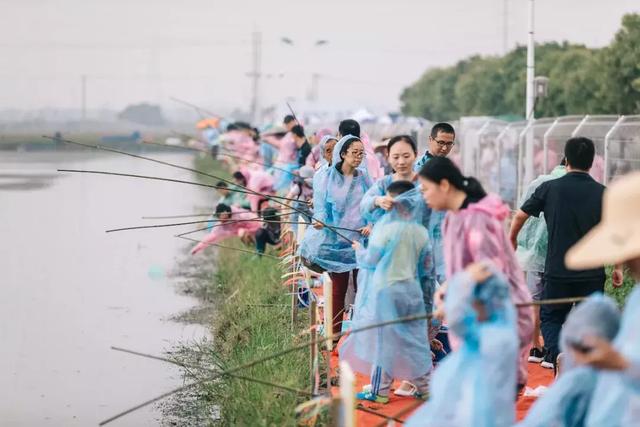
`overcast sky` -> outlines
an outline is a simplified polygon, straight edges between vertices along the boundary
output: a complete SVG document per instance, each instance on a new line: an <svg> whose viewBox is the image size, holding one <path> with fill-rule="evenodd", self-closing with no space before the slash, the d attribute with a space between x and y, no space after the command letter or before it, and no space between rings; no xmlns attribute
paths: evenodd
<svg viewBox="0 0 640 427"><path fill-rule="evenodd" d="M260 95L262 106L280 103L287 97L303 99L309 89L312 73L319 73L319 100L323 105L351 107L358 105L374 108L395 109L403 87L409 85L429 67L450 65L472 54L490 55L503 53L504 13L505 0L299 0L295 1L275 0L0 0L0 108L75 108L80 106L81 76L87 74L87 101L89 109L106 108L120 109L129 103L145 101L172 107L171 96L187 99L213 109L248 108L251 92L251 82L246 74L252 67L252 31L259 31L262 36L262 74ZM599 47L608 44L619 27L623 13L640 11L640 0L536 0L536 37L538 41L563 40ZM508 0L508 47L526 43L527 17L527 0ZM293 47L282 43L281 36L295 41ZM318 47L313 46L320 39L329 40L328 44Z"/></svg>

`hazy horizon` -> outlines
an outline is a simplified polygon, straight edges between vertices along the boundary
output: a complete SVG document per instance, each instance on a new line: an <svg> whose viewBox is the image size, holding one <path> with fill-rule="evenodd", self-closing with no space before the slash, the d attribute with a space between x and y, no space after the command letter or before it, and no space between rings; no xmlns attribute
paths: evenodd
<svg viewBox="0 0 640 427"><path fill-rule="evenodd" d="M188 0L178 3L163 0L113 1L105 2L73 0L30 0L16 1L0 0L2 6L0 54L4 61L0 74L0 109L75 109L81 106L81 75L87 75L87 110L120 109L131 103L149 102L173 109L179 107L168 98L175 95L210 108L228 111L234 108L248 109L251 95L252 32L258 30L262 34L261 106L283 104L286 98L304 100L311 85L311 73L318 73L318 104L330 109L362 107L390 110L397 109L400 92L430 67L447 66L473 54L492 55L504 53L503 32L504 0L468 1L346 1L327 0L321 3L241 0L230 3L200 0ZM560 2L537 0L536 5L536 38L538 42L565 41L596 47L607 45L619 28L622 14L640 11L638 1L620 0L594 3L575 0ZM526 43L527 0L509 0L508 5L508 49ZM294 46L281 43L282 36L293 40ZM329 40L326 45L315 47L316 40Z"/></svg>

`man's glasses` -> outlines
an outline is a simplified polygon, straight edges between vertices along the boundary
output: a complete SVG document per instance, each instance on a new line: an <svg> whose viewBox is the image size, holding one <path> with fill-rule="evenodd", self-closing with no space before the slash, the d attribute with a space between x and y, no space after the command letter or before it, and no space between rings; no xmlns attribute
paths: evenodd
<svg viewBox="0 0 640 427"><path fill-rule="evenodd" d="M441 148L451 149L455 143L456 142L450 141L443 141L435 140L434 138L434 140L438 145Z"/></svg>

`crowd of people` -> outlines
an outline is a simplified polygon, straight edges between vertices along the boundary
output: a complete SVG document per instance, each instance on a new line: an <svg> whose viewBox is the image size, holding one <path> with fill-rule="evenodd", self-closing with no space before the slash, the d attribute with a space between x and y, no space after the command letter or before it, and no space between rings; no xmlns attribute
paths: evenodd
<svg viewBox="0 0 640 427"><path fill-rule="evenodd" d="M238 237L261 253L281 242L281 224L308 225L299 238L298 254L312 274L328 273L332 284L332 330L346 334L337 344L339 357L355 371L370 377L370 383L357 394L358 399L386 404L391 393L427 400L406 423L413 426L514 426L516 398L526 389L529 363L558 371L556 379L522 422L522 426L640 426L640 338L633 325L640 320L640 289L633 290L621 315L613 301L604 295L605 265L613 265L612 285L622 286L624 265L635 279L640 280L640 174L630 174L606 189L589 175L596 154L592 140L577 136L566 141L562 163L550 174L537 177L526 190L514 214L497 194L488 194L477 179L465 175L449 156L456 142L456 131L448 122L434 125L428 137L426 152L420 153L416 142L409 134L389 137L382 158L356 120L343 120L335 130L320 129L310 134L293 115L284 117L283 126L259 130L245 123L233 123L212 140L209 128L202 131L213 156L233 167L233 180L217 183L218 197L208 235L193 248L192 255L228 237ZM374 328L365 327L409 317L413 320ZM352 305L346 296L350 287L356 295ZM401 386L392 391L393 380L401 380Z"/></svg>

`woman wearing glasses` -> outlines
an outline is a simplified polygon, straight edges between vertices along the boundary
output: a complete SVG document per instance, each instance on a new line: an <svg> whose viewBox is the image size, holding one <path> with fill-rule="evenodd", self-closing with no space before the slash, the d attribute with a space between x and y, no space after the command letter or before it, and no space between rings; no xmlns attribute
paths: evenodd
<svg viewBox="0 0 640 427"><path fill-rule="evenodd" d="M341 332L344 303L350 276L356 284L357 268L355 252L352 246L352 241L360 241L363 236L368 236L371 228L360 213L360 202L372 183L363 164L365 153L364 145L360 139L351 135L341 138L334 148L331 166L315 180L313 188L314 218L313 228L308 230L300 246L300 255L309 262L328 272L332 280L333 311L334 329L337 333Z"/></svg>

